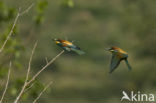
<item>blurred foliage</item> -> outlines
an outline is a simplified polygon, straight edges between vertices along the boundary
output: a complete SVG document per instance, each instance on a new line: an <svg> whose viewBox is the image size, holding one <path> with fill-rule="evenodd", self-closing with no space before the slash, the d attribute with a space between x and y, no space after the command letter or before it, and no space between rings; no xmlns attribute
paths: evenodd
<svg viewBox="0 0 156 103"><path fill-rule="evenodd" d="M14 17L15 13L15 9L13 8L11 8L6 5L1 1L0 2L0 22L5 21L7 21Z"/></svg>
<svg viewBox="0 0 156 103"><path fill-rule="evenodd" d="M36 25L41 25L39 24L43 23L44 19L44 12L47 6L48 2L45 0L39 0L37 3L36 11L35 20Z"/></svg>
<svg viewBox="0 0 156 103"><path fill-rule="evenodd" d="M11 20L15 17L16 11L14 8L7 6L4 2L0 1L0 21L1 29L5 27L4 31L1 30L0 35L0 46L2 46L2 42L3 44L5 40L11 29L12 25L8 24ZM12 58L12 54L16 53L15 54L15 57L13 58L15 58L19 57L19 53L18 55L19 51L18 52L17 47L21 44L16 42L19 40L15 39L16 40L12 39L10 41L9 39L7 46L6 44L6 49L4 51L3 56L1 53L1 64L0 62L1 70L0 68L1 74L0 72L1 77L3 77L7 74L8 62L6 62L10 59L14 59ZM17 28L15 28L13 32L15 34L17 33ZM15 35L13 36L15 37ZM6 25L7 24L9 25Z"/></svg>
<svg viewBox="0 0 156 103"><path fill-rule="evenodd" d="M63 0L61 3L62 8L63 7L67 7L72 8L74 7L74 3L73 0Z"/></svg>
<svg viewBox="0 0 156 103"><path fill-rule="evenodd" d="M10 40L8 40L7 44L2 54L1 55L1 60L2 62L0 64L0 77L1 79L5 79L5 78L8 73L8 65L9 61L12 61L13 66L12 68L20 69L24 68L24 67L21 62L21 56L25 55L23 53L25 50L25 48L22 43L18 34L20 33L20 28L17 23L13 31L13 35L12 35ZM14 20L17 13L16 9L8 6L4 2L0 1L0 24L4 29L5 30L1 30L0 37L1 43L0 41L0 46L2 46L2 45L6 39L8 35L11 30L13 23ZM17 95L19 91L23 85L25 78L25 75L21 75L24 76L24 77L19 78L13 77L10 84L14 84L9 87L9 95L14 97L14 99ZM43 1L39 1L36 7L37 9L36 19L37 20L38 18L38 22L36 21L34 22L34 23L38 23L39 24L37 25L41 25L41 22L44 22L40 19L44 17L43 16L44 10L47 5L47 1L43 0L45 1L41 0ZM24 100L28 98L29 94L31 98L36 98L39 91L40 90L44 87L42 85L39 81L33 86L35 87L31 88L31 92L27 93L22 97ZM3 86L1 87L0 88L1 94L4 88ZM4 28L3 26L4 24Z"/></svg>
<svg viewBox="0 0 156 103"><path fill-rule="evenodd" d="M13 100L20 89L24 81L28 61L34 41L38 40L38 46L33 59L32 70L33 74L46 64L45 57L49 60L59 53L62 49L55 45L51 39L52 38L60 38L64 39L67 38L71 41L74 40L74 44L80 46L86 53L85 55L81 56L75 54L65 53L59 58L43 72L35 83L32 89L29 90L22 98L25 103L30 103L44 87L42 83L46 84L52 80L54 81L51 92L45 94L40 98L39 102L44 103L52 103L50 102L59 103L120 103L123 89L128 92L132 91L140 91L143 93L154 93L156 96L156 79L155 75L156 69L156 54L155 42L156 34L156 25L155 21L156 15L156 1L154 0L92 0L47 0L36 0L36 4L32 12L28 12L29 14L21 17L14 30L14 34L7 44L7 45L0 57L1 62L0 65L0 80L2 81L0 85L0 94L2 93L7 73L10 60L13 62L13 70L8 94L6 100L9 101ZM20 5L22 7L31 3L27 1L2 0L0 3L0 46L2 45L9 31L15 16L17 12L15 8ZM115 70L113 74L108 74L111 55L103 50L111 45L115 45L120 47L129 53L129 61L133 68L131 72L128 71L126 65L122 62L120 66Z"/></svg>

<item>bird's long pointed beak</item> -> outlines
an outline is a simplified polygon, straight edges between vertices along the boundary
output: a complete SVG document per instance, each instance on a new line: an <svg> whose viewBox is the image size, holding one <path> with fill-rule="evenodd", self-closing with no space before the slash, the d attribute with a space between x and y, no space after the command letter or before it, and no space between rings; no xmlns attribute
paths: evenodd
<svg viewBox="0 0 156 103"><path fill-rule="evenodd" d="M56 44L61 43L55 38L54 40L52 37L52 39Z"/></svg>
<svg viewBox="0 0 156 103"><path fill-rule="evenodd" d="M53 42L54 41L58 40L56 38L52 38Z"/></svg>

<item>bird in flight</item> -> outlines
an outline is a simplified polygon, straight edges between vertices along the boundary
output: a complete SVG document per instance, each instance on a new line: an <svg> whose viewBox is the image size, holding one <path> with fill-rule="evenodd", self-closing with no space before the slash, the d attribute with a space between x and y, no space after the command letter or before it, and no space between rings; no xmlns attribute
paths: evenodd
<svg viewBox="0 0 156 103"><path fill-rule="evenodd" d="M108 51L110 51L112 53L112 57L110 67L110 72L108 73L112 73L118 66L123 59L127 65L128 69L131 70L131 67L127 59L128 59L128 53L121 49L117 47L114 46L108 49Z"/></svg>
<svg viewBox="0 0 156 103"><path fill-rule="evenodd" d="M81 50L78 46L75 45L71 42L66 40L58 39L53 39L55 43L66 51L73 51L80 55L85 54L85 52Z"/></svg>

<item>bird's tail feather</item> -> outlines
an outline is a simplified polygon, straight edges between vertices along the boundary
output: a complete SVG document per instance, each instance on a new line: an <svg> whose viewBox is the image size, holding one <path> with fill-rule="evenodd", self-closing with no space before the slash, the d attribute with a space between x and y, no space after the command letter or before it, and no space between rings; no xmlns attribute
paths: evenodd
<svg viewBox="0 0 156 103"><path fill-rule="evenodd" d="M127 65L129 70L131 70L132 69L127 59L125 59L125 61Z"/></svg>
<svg viewBox="0 0 156 103"><path fill-rule="evenodd" d="M85 52L81 50L76 50L75 52L79 54L80 55L86 54L85 53Z"/></svg>

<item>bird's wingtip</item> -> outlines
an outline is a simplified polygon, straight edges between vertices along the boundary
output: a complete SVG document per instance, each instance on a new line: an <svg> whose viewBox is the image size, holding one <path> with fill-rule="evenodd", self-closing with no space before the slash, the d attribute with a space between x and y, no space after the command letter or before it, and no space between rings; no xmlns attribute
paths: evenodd
<svg viewBox="0 0 156 103"><path fill-rule="evenodd" d="M80 52L76 52L80 55L82 55L86 53L83 51L78 51Z"/></svg>

